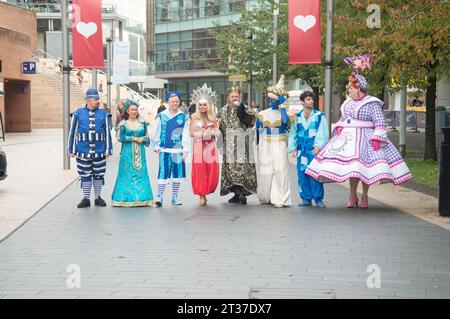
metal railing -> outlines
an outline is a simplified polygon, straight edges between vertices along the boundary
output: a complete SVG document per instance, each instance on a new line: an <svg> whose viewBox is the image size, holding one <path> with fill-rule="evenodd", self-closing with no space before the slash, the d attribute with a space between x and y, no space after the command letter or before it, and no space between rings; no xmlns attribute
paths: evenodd
<svg viewBox="0 0 450 319"><path fill-rule="evenodd" d="M29 10L38 13L61 13L61 4L59 3L12 3L15 5ZM102 5L102 14L117 14L117 6L113 4L106 4ZM69 6L69 12L71 12L71 6Z"/></svg>
<svg viewBox="0 0 450 319"><path fill-rule="evenodd" d="M123 84L119 84L120 87L126 88L126 90L130 92L133 97L134 100L136 96L141 99L147 98L148 99L158 99L157 97L150 93L145 95L145 98L144 95L137 92L133 90L127 86ZM108 77L108 73L98 69L97 72L100 74L102 74ZM89 72L92 72L90 69ZM149 96L151 97L148 97Z"/></svg>
<svg viewBox="0 0 450 319"><path fill-rule="evenodd" d="M48 76L57 81L62 85L61 60L49 54L41 49L37 49L36 52L32 52L32 56L37 59L39 63L43 63L42 59L46 59L51 60L55 68L57 68L56 74L50 71L46 68L42 71L41 68L38 68L38 73ZM70 78L69 76L70 84L74 87L79 87L82 89L86 89L79 81L78 76L70 72Z"/></svg>
<svg viewBox="0 0 450 319"><path fill-rule="evenodd" d="M200 2L193 2L190 7L184 6L179 6L177 0L157 0L154 4L153 10L156 14L155 23L163 23L187 21L202 18L211 18L221 16L236 14L240 14L240 12L246 8L246 0L220 0L205 3L205 5L200 5Z"/></svg>

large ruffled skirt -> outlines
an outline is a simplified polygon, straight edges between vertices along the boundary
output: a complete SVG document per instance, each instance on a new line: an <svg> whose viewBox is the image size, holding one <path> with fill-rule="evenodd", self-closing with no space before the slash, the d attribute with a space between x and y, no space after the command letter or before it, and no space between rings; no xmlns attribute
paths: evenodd
<svg viewBox="0 0 450 319"><path fill-rule="evenodd" d="M371 185L378 182L383 183L391 183L398 185L410 180L412 176L407 166L402 157L394 145L387 139L381 143L381 150L375 151L371 144L371 139L374 132L374 128L364 128L344 127L340 135L333 136L321 150L310 164L305 173L311 176L321 182L336 182L340 183L352 178L357 178L366 184Z"/></svg>

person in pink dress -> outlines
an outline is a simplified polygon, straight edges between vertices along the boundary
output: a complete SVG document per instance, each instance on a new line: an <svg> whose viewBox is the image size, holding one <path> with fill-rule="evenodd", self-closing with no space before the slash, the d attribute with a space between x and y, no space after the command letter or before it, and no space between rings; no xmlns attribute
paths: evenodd
<svg viewBox="0 0 450 319"><path fill-rule="evenodd" d="M193 139L192 171L191 173L193 193L200 196L199 205L204 207L207 203L206 195L214 193L217 187L219 178L219 166L218 151L216 143L216 139L220 135L219 122L214 112L215 98L215 93L204 84L202 88L195 90L191 98L197 106L195 113L191 116L190 123L190 134Z"/></svg>
<svg viewBox="0 0 450 319"><path fill-rule="evenodd" d="M309 165L305 173L322 182L336 182L341 183L350 179L350 195L347 207L352 208L357 207L368 208L368 194L369 186L378 182L383 183L391 183L398 185L409 181L412 176L400 153L387 137L387 127L384 118L382 101L367 94L368 83L364 77L355 71L359 68L363 69L371 68L369 55L346 58L345 62L354 66L354 70L348 79L348 99L341 105L341 116L338 122L334 125L333 136ZM363 191L360 201L357 196L357 188L361 180Z"/></svg>

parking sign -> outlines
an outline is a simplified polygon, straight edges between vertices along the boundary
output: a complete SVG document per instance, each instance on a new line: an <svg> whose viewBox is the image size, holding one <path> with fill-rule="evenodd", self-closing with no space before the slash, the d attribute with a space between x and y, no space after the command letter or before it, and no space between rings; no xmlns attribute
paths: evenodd
<svg viewBox="0 0 450 319"><path fill-rule="evenodd" d="M36 74L36 62L32 61L27 61L29 62L23 62L23 74Z"/></svg>

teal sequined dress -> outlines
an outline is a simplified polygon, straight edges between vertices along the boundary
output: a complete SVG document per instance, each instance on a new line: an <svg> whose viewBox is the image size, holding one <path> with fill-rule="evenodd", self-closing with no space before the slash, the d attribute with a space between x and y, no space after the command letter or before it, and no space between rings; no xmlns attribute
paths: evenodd
<svg viewBox="0 0 450 319"><path fill-rule="evenodd" d="M119 140L122 144L118 175L112 197L112 206L121 207L128 207L153 206L153 195L151 187L147 168L145 150L150 144L150 140L147 133L147 124L142 122L137 130L131 129L124 120L119 126L118 134ZM144 138L144 142L140 144L132 141L133 137L138 138Z"/></svg>

